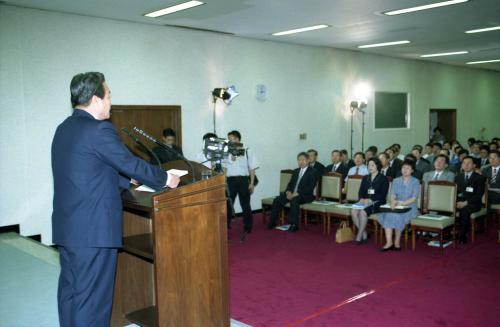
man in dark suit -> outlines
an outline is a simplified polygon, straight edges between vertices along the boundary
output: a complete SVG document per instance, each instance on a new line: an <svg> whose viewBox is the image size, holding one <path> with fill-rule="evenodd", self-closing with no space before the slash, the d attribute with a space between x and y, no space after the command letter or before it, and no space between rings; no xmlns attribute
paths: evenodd
<svg viewBox="0 0 500 327"><path fill-rule="evenodd" d="M155 189L159 190L166 186L176 187L179 181L177 176L171 175L131 154L120 140L113 125L108 121L111 103L109 90L103 74L92 72L74 76L70 85L73 114L57 127L52 145L52 166L54 182L54 193L52 222L53 242L59 246L61 270L58 289L58 303L60 326L64 327L85 326L109 326L117 255L117 250L122 244L122 206L119 188L128 188L132 179L139 181Z"/></svg>
<svg viewBox="0 0 500 327"><path fill-rule="evenodd" d="M389 159L390 159L389 155L385 152L381 152L378 156L378 158L381 164L381 168L380 172L385 176L394 179L396 176L397 171L396 171L388 164L390 163Z"/></svg>
<svg viewBox="0 0 500 327"><path fill-rule="evenodd" d="M183 153L181 148L175 144L176 138L176 134L174 130L170 128L163 129L162 137L163 143L172 151L169 151L164 147L158 145L152 150L159 160L161 164L171 161L179 160ZM153 164L157 164L157 159L153 157L149 160Z"/></svg>
<svg viewBox="0 0 500 327"><path fill-rule="evenodd" d="M318 152L316 150L312 149L311 149L307 151L307 153L309 157L309 166L314 169L315 169L318 175L318 178L321 178L325 171L325 166L321 163L317 161Z"/></svg>
<svg viewBox="0 0 500 327"><path fill-rule="evenodd" d="M421 171L422 175L429 171L433 170L432 169L431 163L427 160L422 157L421 148L421 147L417 145L418 146L414 146L411 153L416 159L416 170Z"/></svg>
<svg viewBox="0 0 500 327"><path fill-rule="evenodd" d="M489 156L490 166L485 167L482 171L482 174L487 178L489 186L488 196L488 200L489 204L500 204L500 152L497 150L491 150Z"/></svg>
<svg viewBox="0 0 500 327"><path fill-rule="evenodd" d="M398 158L396 157L396 153L393 148L389 148L384 151L388 154L389 158L389 165L392 169L393 173L396 174L399 172L400 172L402 165L402 161Z"/></svg>
<svg viewBox="0 0 500 327"><path fill-rule="evenodd" d="M295 169L291 179L287 186L285 193L282 193L273 200L271 218L267 229L273 229L276 225L279 213L286 204L290 201L290 208L288 216L288 220L290 227L288 231L293 232L298 231L300 207L301 204L311 202L314 200L313 192L318 180L318 175L316 171L309 166L309 158L307 153L301 151L297 157L299 168Z"/></svg>
<svg viewBox="0 0 500 327"><path fill-rule="evenodd" d="M342 180L344 180L347 175L349 169L347 167L342 161L341 158L341 152L338 150L333 150L331 155L331 159L332 163L325 168L325 172L334 172L342 174Z"/></svg>
<svg viewBox="0 0 500 327"><path fill-rule="evenodd" d="M470 215L475 212L480 210L482 205L482 198L485 188L485 178L474 171L475 166L473 157L467 156L462 161L462 166L463 172L458 174L455 178L455 182L457 185L457 201L456 206L459 213L460 225L460 230L459 239L460 243L467 243L467 234L470 224Z"/></svg>

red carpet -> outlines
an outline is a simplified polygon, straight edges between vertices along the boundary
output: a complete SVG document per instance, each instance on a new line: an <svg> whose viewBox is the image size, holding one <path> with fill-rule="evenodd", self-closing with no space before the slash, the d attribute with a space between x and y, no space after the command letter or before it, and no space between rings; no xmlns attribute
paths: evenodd
<svg viewBox="0 0 500 327"><path fill-rule="evenodd" d="M478 235L476 243L446 248L442 257L437 249L418 241L415 253L410 249L397 252L380 253L373 242L359 246L352 243L336 244L333 236L322 236L322 227L314 225L297 233L266 230L259 214L254 216L254 230L243 243L238 242L242 223L237 220L230 231L230 283L231 317L253 326L465 326L500 326L500 316L497 311L500 300L500 244L496 243L496 225L486 234Z"/></svg>

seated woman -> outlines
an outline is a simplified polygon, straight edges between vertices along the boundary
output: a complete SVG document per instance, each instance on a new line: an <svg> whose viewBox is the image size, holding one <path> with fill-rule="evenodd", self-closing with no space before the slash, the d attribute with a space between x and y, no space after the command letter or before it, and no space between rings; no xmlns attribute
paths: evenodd
<svg viewBox="0 0 500 327"><path fill-rule="evenodd" d="M370 158L368 161L368 170L369 174L364 176L361 183L359 191L359 202L368 205L366 208L360 210L356 209L351 209L351 216L354 223L358 230L356 241L358 245L366 243L367 239L366 226L368 220L368 216L374 212L378 212L379 206L386 203L386 198L389 186L389 183L387 177L380 173L381 167L380 161L376 158Z"/></svg>
<svg viewBox="0 0 500 327"><path fill-rule="evenodd" d="M409 206L410 210L404 213L386 212L378 214L379 221L385 230L386 242L385 246L380 250L383 252L394 249L398 251L401 250L400 243L402 232L411 219L417 216L417 201L420 190L420 183L417 178L411 176L415 168L415 163L410 160L405 160L401 166L402 176L393 180L390 198L390 205L392 210L397 206ZM394 243L392 239L393 229L395 230L395 236Z"/></svg>

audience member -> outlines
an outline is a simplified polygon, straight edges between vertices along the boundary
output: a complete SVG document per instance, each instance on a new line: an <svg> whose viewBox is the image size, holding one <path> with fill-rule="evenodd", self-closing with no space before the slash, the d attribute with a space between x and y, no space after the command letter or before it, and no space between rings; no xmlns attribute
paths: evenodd
<svg viewBox="0 0 500 327"><path fill-rule="evenodd" d="M314 199L313 191L317 183L318 176L315 170L309 166L309 157L307 153L302 152L297 155L298 168L294 170L292 177L286 188L286 191L274 199L272 206L272 211L270 221L268 225L268 229L273 229L276 225L279 213L286 204L290 202L290 209L288 215L288 222L290 225L288 231L295 232L299 230L299 221L300 205L304 203L312 202Z"/></svg>
<svg viewBox="0 0 500 327"><path fill-rule="evenodd" d="M414 146L411 153L416 159L416 170L420 171L423 174L431 170L433 168L432 167L429 161L421 156L421 147L417 146Z"/></svg>
<svg viewBox="0 0 500 327"><path fill-rule="evenodd" d="M490 142L489 145L489 149L490 151L494 150L498 150L498 144L495 142Z"/></svg>
<svg viewBox="0 0 500 327"><path fill-rule="evenodd" d="M480 151L481 143L477 142L474 142L476 143L472 144L470 152L470 156L472 156L474 158L480 158Z"/></svg>
<svg viewBox="0 0 500 327"><path fill-rule="evenodd" d="M489 164L489 146L485 145L482 145L480 148L480 167L483 167Z"/></svg>
<svg viewBox="0 0 500 327"><path fill-rule="evenodd" d="M344 149L341 150L342 160L343 162L347 167L349 169L355 165L353 160L349 158L348 151Z"/></svg>
<svg viewBox="0 0 500 327"><path fill-rule="evenodd" d="M400 172L402 161L396 157L396 154L393 148L390 147L385 150L385 151L389 156L389 164L395 175L399 170Z"/></svg>
<svg viewBox="0 0 500 327"><path fill-rule="evenodd" d="M432 143L427 143L425 146L425 150L423 156L422 156L423 158L428 160L431 164L433 162L432 157L431 159L433 153L432 148Z"/></svg>
<svg viewBox="0 0 500 327"><path fill-rule="evenodd" d="M460 228L459 239L460 243L467 243L467 235L470 224L470 215L475 212L480 210L482 203L482 198L485 186L485 178L474 171L474 159L470 156L466 156L462 161L462 168L463 172L459 174L455 177L455 182L457 185L457 201L456 205L459 214Z"/></svg>
<svg viewBox="0 0 500 327"><path fill-rule="evenodd" d="M454 182L455 176L453 172L447 170L448 165L449 161L448 157L444 155L438 155L434 161L434 170L428 172L423 175L424 199L424 203L427 203L427 183L430 181L445 181Z"/></svg>
<svg viewBox="0 0 500 327"><path fill-rule="evenodd" d="M430 141L433 143L438 143L443 144L446 140L444 136L442 134L442 129L439 127L435 127L433 130L433 134Z"/></svg>
<svg viewBox="0 0 500 327"><path fill-rule="evenodd" d="M410 175L415 171L415 166L414 162L405 160L402 165L402 176L393 180L390 195L390 205L393 210L398 206L410 207L410 210L404 213L388 212L379 213L378 216L379 223L383 226L386 238L386 243L381 250L383 252L393 249L398 251L401 249L400 242L402 232L411 219L417 217L417 201L420 190L420 184L418 180ZM393 239L393 229L395 233L394 242Z"/></svg>
<svg viewBox="0 0 500 327"><path fill-rule="evenodd" d="M369 146L365 152L365 155L366 163L368 163L368 160L372 158L377 156L378 148L375 146Z"/></svg>
<svg viewBox="0 0 500 327"><path fill-rule="evenodd" d="M471 150L472 145L475 143L476 143L476 139L472 137L467 140L468 148L469 153Z"/></svg>
<svg viewBox="0 0 500 327"><path fill-rule="evenodd" d="M354 161L355 165L349 169L347 176L345 179L346 181L349 176L355 175L359 175L364 176L368 174L369 173L367 167L364 163L365 159L364 153L362 152L357 152L354 156Z"/></svg>
<svg viewBox="0 0 500 327"><path fill-rule="evenodd" d="M359 191L359 202L368 206L363 209L352 209L351 212L352 219L358 230L356 241L358 245L361 244L366 243L367 239L366 226L368 220L368 216L375 212L378 212L379 206L385 204L389 185L388 179L380 173L382 167L380 161L376 158L372 158L368 160L368 167L369 175L364 176L361 183Z"/></svg>
<svg viewBox="0 0 500 327"><path fill-rule="evenodd" d="M401 145L397 143L396 143L391 146L391 147L393 150L396 158L397 158L401 161L405 160L404 159L404 155L402 154L401 153Z"/></svg>
<svg viewBox="0 0 500 327"><path fill-rule="evenodd" d="M333 150L331 155L331 159L332 163L325 168L325 172L334 172L342 174L342 180L343 180L347 177L348 169L346 165L342 162L341 158L341 154L339 150Z"/></svg>
<svg viewBox="0 0 500 327"><path fill-rule="evenodd" d="M488 200L489 204L500 204L500 173L499 175L500 167L500 155L499 151L491 151L489 155L489 159L490 165L489 167L485 167L482 171L483 174L487 179L489 187L488 192Z"/></svg>
<svg viewBox="0 0 500 327"><path fill-rule="evenodd" d="M464 158L469 155L469 154L468 150L464 149L461 149L458 153L456 163L452 164L449 168L449 170L455 173L460 173L462 169L462 162L463 158Z"/></svg>
<svg viewBox="0 0 500 327"><path fill-rule="evenodd" d="M390 166L390 164L389 155L385 152L381 152L378 157L379 160L381 164L381 169L380 171L384 176L389 177L392 179L395 178L397 172L393 170Z"/></svg>
<svg viewBox="0 0 500 327"><path fill-rule="evenodd" d="M157 146L152 149L154 153L158 158L162 164L171 161L179 160L178 154L183 155L182 149L175 144L176 140L176 134L174 130L170 128L163 129L162 137L163 143L172 151L169 151L162 146ZM150 159L150 163L155 164L157 163L156 159L153 155Z"/></svg>
<svg viewBox="0 0 500 327"><path fill-rule="evenodd" d="M318 178L321 178L325 171L325 166L321 163L317 161L318 153L317 151L313 149L309 149L307 152L309 157L309 166L314 169L317 173L318 174Z"/></svg>

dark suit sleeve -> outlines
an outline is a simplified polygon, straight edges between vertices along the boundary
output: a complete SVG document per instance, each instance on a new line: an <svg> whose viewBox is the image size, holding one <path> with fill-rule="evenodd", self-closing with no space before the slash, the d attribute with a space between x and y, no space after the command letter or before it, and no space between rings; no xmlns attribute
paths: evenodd
<svg viewBox="0 0 500 327"><path fill-rule="evenodd" d="M485 191L485 179L483 176L477 175L477 176L472 184L474 189L474 192L473 192L471 197L468 198L468 202L474 203L480 205L482 201L482 197Z"/></svg>
<svg viewBox="0 0 500 327"><path fill-rule="evenodd" d="M136 179L144 184L157 190L161 190L165 186L167 178L167 174L159 168L151 165L139 158L133 155L124 145L119 138L113 125L110 122L104 121L97 126L96 135L97 141L93 142L96 155L102 160L124 175Z"/></svg>
<svg viewBox="0 0 500 327"><path fill-rule="evenodd" d="M358 193L359 200L360 199L365 199L369 197L367 193L368 189L368 179L370 175L367 175L363 177Z"/></svg>
<svg viewBox="0 0 500 327"><path fill-rule="evenodd" d="M130 185L130 179L120 174L119 177L119 187L123 189L128 189Z"/></svg>
<svg viewBox="0 0 500 327"><path fill-rule="evenodd" d="M377 201L377 205L385 204L386 202L387 195L389 188L389 184L388 179L384 176L380 176L376 185L375 189L375 193L372 199L372 201Z"/></svg>
<svg viewBox="0 0 500 327"><path fill-rule="evenodd" d="M292 175L292 177L289 182L286 188L286 191L292 192L297 181L299 172L296 170L295 170Z"/></svg>

